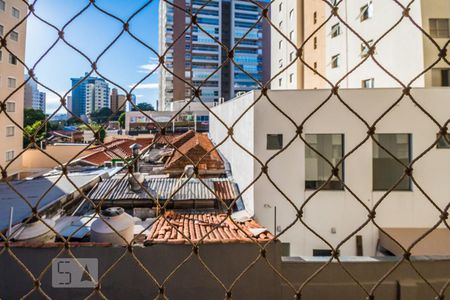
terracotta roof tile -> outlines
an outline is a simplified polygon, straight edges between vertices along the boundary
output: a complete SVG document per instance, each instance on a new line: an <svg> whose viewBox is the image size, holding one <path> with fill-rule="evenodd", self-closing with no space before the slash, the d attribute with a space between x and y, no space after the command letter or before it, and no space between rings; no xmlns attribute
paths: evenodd
<svg viewBox="0 0 450 300"><path fill-rule="evenodd" d="M121 160L130 158L132 155L132 151L129 147L135 143L139 144L143 147L139 151L144 151L150 147L153 141L153 138L145 138L139 139L117 139L107 143L103 145L96 146L89 149L85 151L85 155L76 161L83 161L90 164L98 166L103 165L105 161L116 160Z"/></svg>
<svg viewBox="0 0 450 300"><path fill-rule="evenodd" d="M190 244L189 240L194 243L198 243L201 239L203 243L241 243L268 242L275 237L267 230L257 235L252 233L252 229L263 229L263 227L251 219L247 221L233 223L226 214L214 213L176 213L173 211L168 211L153 224L147 237L147 241L151 243L182 244Z"/></svg>
<svg viewBox="0 0 450 300"><path fill-rule="evenodd" d="M200 170L219 170L224 169L224 165L223 161L212 143L206 135L199 133L195 133L190 139L185 142L175 150L170 158L166 163L166 169L183 169L187 165L192 163L197 164Z"/></svg>

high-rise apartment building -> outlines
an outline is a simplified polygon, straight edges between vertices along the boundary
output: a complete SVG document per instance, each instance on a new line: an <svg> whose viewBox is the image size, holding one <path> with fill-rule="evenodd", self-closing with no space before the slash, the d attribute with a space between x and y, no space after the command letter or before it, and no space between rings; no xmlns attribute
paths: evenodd
<svg viewBox="0 0 450 300"><path fill-rule="evenodd" d="M73 114L80 117L83 116L89 116L93 112L105 107L110 107L110 96L109 98L110 91L108 83L104 79L95 77L89 77L84 80L84 76L79 78L72 78L72 87L76 86L72 93L71 108Z"/></svg>
<svg viewBox="0 0 450 300"><path fill-rule="evenodd" d="M26 84L24 88L24 107L26 108L30 108L43 111L45 114L46 106L46 93L44 92L40 92L37 83L32 79L30 79ZM26 73L25 78L27 81L29 77Z"/></svg>
<svg viewBox="0 0 450 300"><path fill-rule="evenodd" d="M435 65L424 75L418 76L438 59L439 50L408 18L404 18L389 34L383 36L400 18L403 12L400 6L392 1L343 0L338 6L338 12L342 19L368 43L365 43L335 16L326 20L332 13L331 8L320 0L304 1L277 0L272 5L271 11L273 23L277 24L284 35L298 47L304 44L302 57L309 67L298 60L288 68L285 68L296 58L297 52L287 39L272 29L272 77L282 71L272 84L272 89L325 88L331 86L317 74L322 75L333 83L340 81L348 72L353 71L338 84L342 88L399 87L399 83L375 63L370 57L360 66L352 71L359 63L369 55L369 49L378 38L383 37L373 50L377 61L403 83L408 83L413 80L412 86L418 87L441 86L449 86L449 64L442 60ZM442 48L449 40L450 1L446 0L427 1L423 0L413 2L410 7L409 14L436 42Z"/></svg>
<svg viewBox="0 0 450 300"><path fill-rule="evenodd" d="M16 90L24 81L24 67L19 63L18 58L23 61L25 60L26 26L26 21L22 22L18 27L14 28L27 13L27 6L25 2L21 0L0 0L0 40L7 44L8 50L3 47L0 50L0 102L5 103L5 108L10 118L19 124L23 124L24 92L23 88ZM16 156L23 150L23 136L19 128L2 112L0 115L0 139L3 141L0 144L0 165L4 168L9 164L7 171L8 175L13 175L21 170L22 164L21 158Z"/></svg>
<svg viewBox="0 0 450 300"><path fill-rule="evenodd" d="M191 86L200 87L200 97L205 102L213 103L221 98L228 99L234 97L237 93L259 88L255 80L262 81L267 80L270 75L270 32L267 22L260 22L254 26L262 12L261 8L252 2L236 0L211 1L199 0L175 0L172 5L164 1L160 1L160 11L159 38L160 54L166 53L165 58L166 65L170 72L161 67L160 80L160 91L159 110L165 110L172 101L190 99L194 94ZM228 54L217 41L219 41L231 49L239 40L239 44L234 50L234 58L239 67L229 62L222 64L227 60ZM191 20L179 7L198 14L195 25L191 26L184 32ZM266 58L268 63L263 63Z"/></svg>
<svg viewBox="0 0 450 300"><path fill-rule="evenodd" d="M115 113L119 112L120 111L126 111L126 95L124 95L118 94L118 90L115 88L113 88L111 92L111 96L110 97L111 101L110 106L112 112Z"/></svg>

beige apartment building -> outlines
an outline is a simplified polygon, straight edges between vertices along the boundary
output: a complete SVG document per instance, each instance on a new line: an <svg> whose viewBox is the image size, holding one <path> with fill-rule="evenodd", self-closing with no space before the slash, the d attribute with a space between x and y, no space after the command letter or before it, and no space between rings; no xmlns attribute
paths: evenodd
<svg viewBox="0 0 450 300"><path fill-rule="evenodd" d="M23 124L24 92L23 87L19 90L15 91L24 81L24 68L17 58L24 61L25 55L26 27L26 22L23 22L19 27L14 28L27 13L27 5L21 0L0 0L0 35L6 42L8 50L3 47L0 50L0 101L6 104L6 110L9 116L16 122L21 125ZM4 168L19 155L22 150L22 134L20 129L2 112L0 115L0 165ZM7 167L8 175L13 175L19 171L22 166L21 158L20 157Z"/></svg>
<svg viewBox="0 0 450 300"><path fill-rule="evenodd" d="M393 1L381 0L374 1L360 0L343 0L339 5L338 12L342 19L365 40L366 44L335 16L331 16L333 10L321 0L277 0L272 5L272 21L284 35L282 35L272 28L272 77L282 72L272 83L272 89L326 88L330 85L315 72L320 74L334 84L339 81L340 88L400 87L399 82L377 65L371 57L341 81L341 79L367 57L369 50L368 46L374 43L383 36L381 41L376 45L375 59L396 78L405 84L411 83L415 87L450 86L450 65L442 59L437 64L432 66L438 60L440 49L407 18L403 19L388 35L382 36L402 18L403 9ZM408 13L420 27L431 36L439 47L443 48L450 37L450 2L446 0L424 1L413 2ZM300 60L294 61L298 52L286 38L299 48L303 43L302 54L307 67ZM418 76L431 65L432 67L424 76ZM402 4L406 6L409 1L401 0Z"/></svg>

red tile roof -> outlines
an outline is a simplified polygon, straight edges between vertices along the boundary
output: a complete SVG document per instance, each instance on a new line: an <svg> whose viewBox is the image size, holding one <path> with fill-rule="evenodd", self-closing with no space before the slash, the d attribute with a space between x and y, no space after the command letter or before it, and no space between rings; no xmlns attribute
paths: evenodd
<svg viewBox="0 0 450 300"><path fill-rule="evenodd" d="M147 241L153 243L178 244L190 244L189 240L194 243L202 242L200 243L242 243L267 242L273 239L273 235L252 219L244 222L237 222L237 220L235 225L226 214L206 213L176 213L173 211L168 211L153 224L147 237ZM262 229L262 233L256 235L251 232L252 229ZM181 233L185 234L185 238Z"/></svg>
<svg viewBox="0 0 450 300"><path fill-rule="evenodd" d="M132 157L132 151L130 148L130 146L136 143L142 145L141 152L146 150L152 144L153 140L152 138L138 138L136 139L117 139L107 143L103 145L96 146L85 151L85 155L76 161L82 161L92 165L99 166L103 165L106 161L127 159Z"/></svg>
<svg viewBox="0 0 450 300"><path fill-rule="evenodd" d="M199 170L224 170L224 163L219 154L214 148L213 144L205 134L195 133L181 145L175 150L170 158L165 164L166 169L171 170L184 169L185 165L193 164L198 165ZM178 145L178 141L186 139L186 136L176 141Z"/></svg>

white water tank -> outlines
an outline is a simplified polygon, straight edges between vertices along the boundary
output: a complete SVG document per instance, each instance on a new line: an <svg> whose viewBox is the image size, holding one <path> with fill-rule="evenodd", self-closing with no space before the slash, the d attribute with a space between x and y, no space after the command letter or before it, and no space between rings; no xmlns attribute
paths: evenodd
<svg viewBox="0 0 450 300"><path fill-rule="evenodd" d="M47 226L40 220L34 217L27 223L21 223L16 225L11 228L11 231L8 230L7 235L9 237L13 240L16 241L31 243L54 242L56 234L48 227L54 228L56 224L54 220L48 219L43 219Z"/></svg>
<svg viewBox="0 0 450 300"><path fill-rule="evenodd" d="M126 213L123 208L119 207L112 207L106 209L101 212L102 218L99 218L95 221L93 223L91 227L91 241L101 243L110 243L114 245L119 245L124 246L128 243L132 241L134 237L134 221L133 217ZM115 231L111 228L112 226L115 230Z"/></svg>

